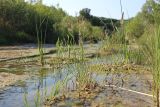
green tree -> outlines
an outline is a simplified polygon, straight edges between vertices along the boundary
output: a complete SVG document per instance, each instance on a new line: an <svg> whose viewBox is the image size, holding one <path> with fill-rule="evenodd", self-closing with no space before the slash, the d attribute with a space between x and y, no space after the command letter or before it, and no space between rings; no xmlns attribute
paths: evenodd
<svg viewBox="0 0 160 107"><path fill-rule="evenodd" d="M79 13L81 14L79 15L87 19L90 19L91 15L90 16L91 9L87 8L82 9Z"/></svg>
<svg viewBox="0 0 160 107"><path fill-rule="evenodd" d="M144 27L143 19L140 17L136 17L132 19L132 20L128 22L128 25L127 23L125 30L126 28L126 31L128 38L132 39L136 39L142 36L143 35L145 26Z"/></svg>

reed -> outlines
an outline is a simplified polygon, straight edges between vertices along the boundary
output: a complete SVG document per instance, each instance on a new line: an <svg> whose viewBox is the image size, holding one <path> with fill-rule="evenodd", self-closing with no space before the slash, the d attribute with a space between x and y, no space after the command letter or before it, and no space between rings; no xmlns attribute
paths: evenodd
<svg viewBox="0 0 160 107"><path fill-rule="evenodd" d="M67 35L68 41L67 43L68 47L67 45L68 49L68 58L72 57L71 56L71 43L69 35Z"/></svg>
<svg viewBox="0 0 160 107"><path fill-rule="evenodd" d="M50 99L51 99L57 95L59 94L61 83L59 80L52 88L49 98Z"/></svg>
<svg viewBox="0 0 160 107"><path fill-rule="evenodd" d="M29 107L29 103L27 97L27 93L24 93L24 97L23 101L24 103L24 107Z"/></svg>
<svg viewBox="0 0 160 107"><path fill-rule="evenodd" d="M72 33L70 31L67 35L67 39L66 44L68 53L68 57L70 60L71 56L71 52L73 47L73 45L75 41L74 42L74 37Z"/></svg>
<svg viewBox="0 0 160 107"><path fill-rule="evenodd" d="M40 90L37 90L36 94L34 98L35 107L40 107L41 101Z"/></svg>
<svg viewBox="0 0 160 107"><path fill-rule="evenodd" d="M154 99L155 97L156 106L159 107L160 107L159 101L160 101L159 97L160 83L160 27L157 27L154 32L154 35L147 35L147 37L144 37L145 41L145 42L142 43L142 46L143 52L146 57L147 58L151 68L153 77L153 95L155 96Z"/></svg>
<svg viewBox="0 0 160 107"><path fill-rule="evenodd" d="M85 88L86 85L92 83L93 79L92 80L91 74L92 73L88 72L88 68L85 63L78 63L80 64L76 64L76 68L77 72L76 77L76 85L78 89L79 90L83 88Z"/></svg>
<svg viewBox="0 0 160 107"><path fill-rule="evenodd" d="M69 77L68 75L63 79L65 80L60 80L56 82L56 83L52 88L50 95L49 94L49 99L53 99L51 98L55 97L60 94L62 88L63 89L65 85L66 87L67 82L73 77Z"/></svg>
<svg viewBox="0 0 160 107"><path fill-rule="evenodd" d="M44 47L46 36L47 27L47 23L46 22L46 27L44 31L45 31L45 33L43 37L43 32L42 25L46 19L47 18L43 18L41 21L41 18L39 24L37 21L36 26L36 30L37 38L38 50L40 58L40 62L43 67L44 63ZM47 21L48 23L48 20Z"/></svg>
<svg viewBox="0 0 160 107"><path fill-rule="evenodd" d="M61 50L61 46L59 38L58 39L56 43L57 53L57 57L60 57Z"/></svg>

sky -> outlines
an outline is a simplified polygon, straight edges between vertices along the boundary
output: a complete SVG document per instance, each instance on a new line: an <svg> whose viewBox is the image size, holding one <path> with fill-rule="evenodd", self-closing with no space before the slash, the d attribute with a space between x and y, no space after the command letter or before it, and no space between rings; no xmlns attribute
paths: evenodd
<svg viewBox="0 0 160 107"><path fill-rule="evenodd" d="M78 14L80 10L84 8L88 8L91 9L91 14L97 16L103 17L112 18L120 19L121 17L121 11L120 4L120 0L43 0L43 3L50 6L50 5L57 6L55 5L59 4L59 8L60 7L66 12L70 15L74 16ZM140 12L143 5L146 1L147 0L122 0L123 10L125 14L125 19L127 19L136 16L137 13Z"/></svg>

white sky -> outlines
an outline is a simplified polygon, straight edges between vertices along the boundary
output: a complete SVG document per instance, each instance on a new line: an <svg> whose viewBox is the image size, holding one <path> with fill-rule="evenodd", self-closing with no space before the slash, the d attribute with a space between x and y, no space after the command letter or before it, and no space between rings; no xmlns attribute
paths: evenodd
<svg viewBox="0 0 160 107"><path fill-rule="evenodd" d="M43 3L47 5L52 5L56 6L56 4L59 4L59 8L60 7L70 15L75 16L77 12L78 14L80 10L84 8L89 8L91 9L91 13L92 15L101 16L105 17L110 18L110 17L120 19L121 17L121 11L120 4L120 0L43 0ZM123 8L124 13L125 11L125 18L127 18L134 17L141 9L143 5L146 1L147 0L122 0Z"/></svg>

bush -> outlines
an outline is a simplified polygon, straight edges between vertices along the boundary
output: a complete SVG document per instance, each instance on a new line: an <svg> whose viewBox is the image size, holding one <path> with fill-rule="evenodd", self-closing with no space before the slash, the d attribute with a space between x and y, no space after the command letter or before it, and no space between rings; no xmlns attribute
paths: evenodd
<svg viewBox="0 0 160 107"><path fill-rule="evenodd" d="M25 43L30 42L32 39L29 35L24 32L16 32L16 35L14 39L17 41L19 42L17 43L24 43L25 40Z"/></svg>
<svg viewBox="0 0 160 107"><path fill-rule="evenodd" d="M7 31L14 32L14 39L13 36L10 36L10 37L15 40L10 42L13 43L18 42L23 43L30 41L31 42L35 42L37 39L37 34L36 36L37 31L36 30L36 26L40 27L39 28L38 30L42 33L43 37L46 36L46 42L50 42L56 41L59 35L57 34L57 30L53 27L56 23L60 23L63 18L66 14L65 13L62 9L53 7L46 6L41 4L36 4L34 5L24 2L24 0L0 0L0 29L7 29L3 31ZM4 37L9 41L11 39L7 37L9 36Z"/></svg>
<svg viewBox="0 0 160 107"><path fill-rule="evenodd" d="M92 37L91 38L99 40L101 40L105 38L105 36L102 29L99 27L92 27L92 32L93 30L92 35Z"/></svg>
<svg viewBox="0 0 160 107"><path fill-rule="evenodd" d="M68 39L68 35L69 37L74 39L76 43L78 43L79 35L83 38L84 41L87 41L92 40L90 41L97 40L101 40L99 39L103 38L104 34L103 36L103 30L99 27L93 27L90 22L86 21L88 20L83 20L79 17L77 18L69 16L65 16L67 17L64 17L58 28L59 28L60 33L58 34L62 35L59 37L64 40L67 40Z"/></svg>
<svg viewBox="0 0 160 107"><path fill-rule="evenodd" d="M144 32L144 29L145 27L142 20L144 20L138 17L136 17L129 22L128 23L126 26L126 33L128 38L131 39L135 39L136 37L136 39L140 37L141 37Z"/></svg>
<svg viewBox="0 0 160 107"><path fill-rule="evenodd" d="M24 43L29 42L36 43L37 39L37 32L39 32L38 36L42 36L42 38L46 40L45 43L57 43L55 42L59 39L58 38L65 41L68 37L73 38L77 43L79 38L79 33L83 38L83 40L95 39L99 40L102 36L103 32L101 28L95 27L93 27L91 23L87 20L86 19L84 20L81 16L77 17L73 17L69 16L60 8L56 8L52 6L51 7L43 5L44 4L38 3L33 5L28 3L24 2L24 0L0 0L0 29L3 29L3 33L1 32L0 31L0 35L3 35L3 42L8 41L11 43Z"/></svg>

